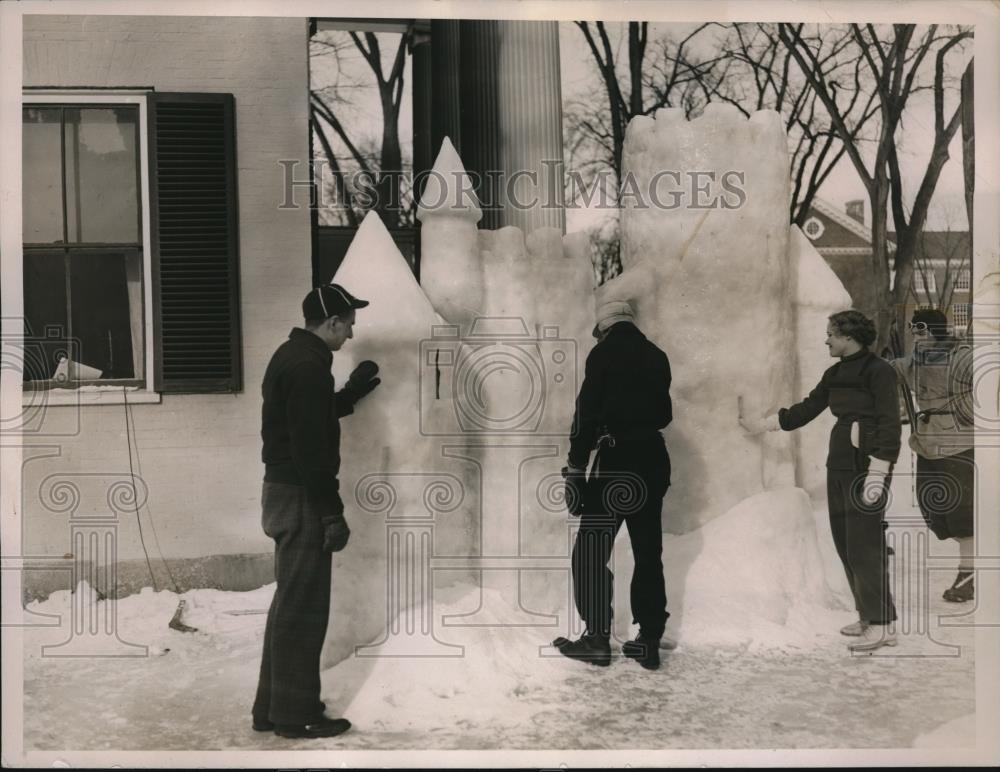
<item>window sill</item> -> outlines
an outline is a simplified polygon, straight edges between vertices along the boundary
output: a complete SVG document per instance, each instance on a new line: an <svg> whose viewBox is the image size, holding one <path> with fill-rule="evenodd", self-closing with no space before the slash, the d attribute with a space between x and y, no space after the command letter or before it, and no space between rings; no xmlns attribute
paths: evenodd
<svg viewBox="0 0 1000 772"><path fill-rule="evenodd" d="M31 390L25 389L22 393L22 407L43 405L48 406L116 405L125 404L127 396L127 404L161 404L161 393L139 388L131 388L126 391L116 386L90 386L73 389L56 388L47 390Z"/></svg>

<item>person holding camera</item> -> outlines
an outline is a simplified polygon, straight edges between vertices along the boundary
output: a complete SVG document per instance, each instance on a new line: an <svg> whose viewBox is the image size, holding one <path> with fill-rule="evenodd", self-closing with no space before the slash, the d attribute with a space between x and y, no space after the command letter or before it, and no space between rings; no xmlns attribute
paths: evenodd
<svg viewBox="0 0 1000 772"><path fill-rule="evenodd" d="M873 322L857 310L846 310L829 316L826 341L830 356L840 360L825 371L819 383L803 401L764 418L747 419L740 415L739 422L750 435L781 429L790 431L807 424L828 408L838 420L831 431L827 461L827 499L832 535L859 613L859 620L841 629L840 633L860 639L848 645L851 652L868 652L898 643L890 626L897 616L890 590L883 520L891 471L900 451L901 431L896 373L890 364L868 350L878 337Z"/></svg>
<svg viewBox="0 0 1000 772"><path fill-rule="evenodd" d="M973 538L975 471L972 402L973 379L972 347L948 335L948 318L938 309L914 310L909 326L914 342L912 354L890 361L900 379L916 395L917 409L908 444L916 454L916 488L918 503L925 522L939 540L954 539L959 547L958 573L951 587L944 591L943 598L950 602L966 602L974 599Z"/></svg>
<svg viewBox="0 0 1000 772"><path fill-rule="evenodd" d="M587 357L584 378L577 400L567 464L563 469L567 507L572 515L582 517L571 557L575 604L587 630L576 642L560 637L552 643L567 657L603 667L611 664L612 574L608 567L615 539L623 523L627 526L635 562L630 588L632 619L640 625L638 637L623 644L622 653L652 671L660 666L659 646L668 616L662 560L661 504L670 482L670 461L661 432L673 419L670 395L671 373L667 356L635 326L633 310L627 302L615 301L600 305L594 335L598 341ZM597 450L588 480L586 469L593 450Z"/></svg>
<svg viewBox="0 0 1000 772"><path fill-rule="evenodd" d="M319 661L329 616L331 577L331 553L345 549L350 535L339 490L340 444L339 418L351 414L357 401L379 386L378 365L368 360L358 365L338 392L331 371L333 356L352 336L356 310L369 305L335 283L310 290L302 304L305 327L293 329L285 342L274 352L263 377L262 439L265 473L262 491L262 523L265 533L275 541L275 593L267 616L259 680L252 712L253 728L289 738L335 737L351 727L346 718L326 719L320 695Z"/></svg>

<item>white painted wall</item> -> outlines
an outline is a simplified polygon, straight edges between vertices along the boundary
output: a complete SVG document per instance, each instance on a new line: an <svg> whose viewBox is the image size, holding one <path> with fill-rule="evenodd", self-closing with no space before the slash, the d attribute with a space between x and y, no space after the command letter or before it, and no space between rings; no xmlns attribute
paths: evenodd
<svg viewBox="0 0 1000 772"><path fill-rule="evenodd" d="M269 551L272 545L260 530L260 382L270 354L300 320L300 302L311 283L309 209L279 209L283 196L281 159L299 159L298 177L305 177L308 158L308 76L306 19L91 16L25 16L24 21L24 86L154 87L158 91L209 91L235 94L237 130L244 391L236 395L166 395L160 403L132 407L142 477L149 489L148 510L141 512L147 545L151 550L150 515L166 558ZM120 405L47 406L39 431L28 434L22 480L23 554L58 559L70 550L69 514L60 510L50 475L59 474L80 489L79 512L107 513L106 490L129 475L124 406ZM118 522L118 559L142 557L135 513Z"/></svg>

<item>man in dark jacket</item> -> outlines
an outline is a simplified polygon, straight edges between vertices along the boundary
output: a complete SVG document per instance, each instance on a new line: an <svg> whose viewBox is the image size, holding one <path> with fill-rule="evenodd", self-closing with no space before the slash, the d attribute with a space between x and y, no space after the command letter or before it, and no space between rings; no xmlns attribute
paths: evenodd
<svg viewBox="0 0 1000 772"><path fill-rule="evenodd" d="M604 303L598 310L594 335L599 339L586 360L584 381L578 396L568 462L565 469L567 505L572 515L583 515L571 557L576 607L588 630L575 642L560 637L554 643L565 656L598 665L609 665L612 616L612 573L607 566L619 528L626 523L635 561L630 593L632 617L640 626L638 638L623 645L623 653L650 670L659 667L659 644L668 618L662 560L661 504L670 482L670 459L660 432L673 419L669 390L671 379L668 357L635 326L632 308L624 301ZM586 468L593 449L597 450L590 476L586 480Z"/></svg>
<svg viewBox="0 0 1000 772"><path fill-rule="evenodd" d="M270 360L263 379L262 437L265 472L262 494L262 522L265 533L275 541L275 573L277 585L267 619L258 687L252 712L254 729L292 738L333 737L351 728L346 718L326 719L320 695L319 659L328 621L330 600L331 554L346 547L350 533L339 492L340 440L339 418L353 412L355 403L379 384L375 362L365 361L354 370L344 388L337 392L331 370L332 354L354 335L355 310L369 305L334 283L313 289L302 302L305 328L294 328Z"/></svg>

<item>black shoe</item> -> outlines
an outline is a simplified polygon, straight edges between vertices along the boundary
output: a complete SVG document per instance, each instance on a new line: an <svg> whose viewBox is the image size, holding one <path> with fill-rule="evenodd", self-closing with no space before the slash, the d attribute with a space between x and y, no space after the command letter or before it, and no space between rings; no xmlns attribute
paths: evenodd
<svg viewBox="0 0 1000 772"><path fill-rule="evenodd" d="M558 638L553 641L553 646L557 647L564 656L586 662L598 666L610 666L611 654L609 636L585 634L575 641L571 641L563 637Z"/></svg>
<svg viewBox="0 0 1000 772"><path fill-rule="evenodd" d="M645 638L640 634L636 639L625 643L622 647L622 652L624 656L635 660L643 667L650 670L654 670L658 669L660 664L659 647L659 639Z"/></svg>
<svg viewBox="0 0 1000 772"><path fill-rule="evenodd" d="M266 732L273 731L275 727L274 723L266 719L259 720L257 719L253 719L252 726L253 730L259 732Z"/></svg>
<svg viewBox="0 0 1000 772"><path fill-rule="evenodd" d="M944 591L943 595L943 599L950 602L967 602L974 599L974 575L972 571L959 570L956 578L952 586Z"/></svg>
<svg viewBox="0 0 1000 772"><path fill-rule="evenodd" d="M345 718L330 719L325 717L316 723L303 725L287 725L279 724L274 727L275 734L281 737L290 738L327 738L339 735L351 728L351 723Z"/></svg>

